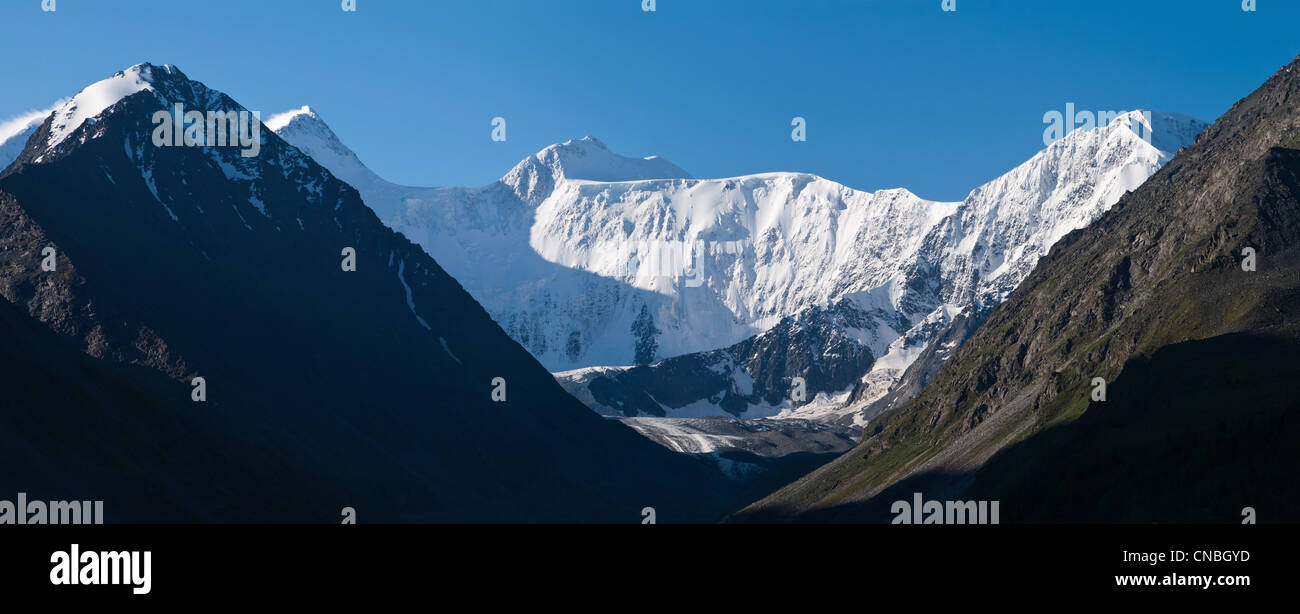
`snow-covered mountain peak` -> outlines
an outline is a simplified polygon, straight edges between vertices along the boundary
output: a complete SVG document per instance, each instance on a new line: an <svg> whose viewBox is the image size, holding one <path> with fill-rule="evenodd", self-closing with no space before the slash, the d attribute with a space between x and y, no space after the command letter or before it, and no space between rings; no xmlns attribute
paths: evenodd
<svg viewBox="0 0 1300 614"><path fill-rule="evenodd" d="M546 147L533 157L555 169L567 179L607 182L613 182L657 179L690 178L690 174L666 159L655 156L640 158L627 157L614 153L600 140L591 135Z"/></svg>
<svg viewBox="0 0 1300 614"><path fill-rule="evenodd" d="M533 205L538 204L550 194L560 180L606 182L622 182L655 179L690 179L691 175L670 161L657 156L641 158L626 157L612 152L598 139L590 136L551 145L520 162L500 181L513 189L522 200Z"/></svg>
<svg viewBox="0 0 1300 614"><path fill-rule="evenodd" d="M187 109L199 111L246 111L226 95L188 77L175 66L143 63L131 67L86 87L75 96L56 106L51 113L43 146L38 148L34 161L39 163L48 161L49 155L70 148L65 143L76 133L78 144L97 137L103 132L94 128L106 113L138 95L150 95L159 109L171 109L174 104L182 104Z"/></svg>
<svg viewBox="0 0 1300 614"><path fill-rule="evenodd" d="M197 217L211 218L218 214L195 205L194 190L201 190L198 177L216 168L226 179L219 191L228 196L247 189L230 204L243 229L257 231L258 215L279 230L294 228L305 230L303 223L309 216L271 204L270 191L287 182L308 193L311 202L336 204L325 190L332 179L326 170L312 163L308 155L261 130L257 112L250 111L223 93L191 79L172 65L139 64L87 87L59 107L37 127L14 163L22 168L55 165L90 148L103 156L105 151L123 152L134 166L129 173L117 168L98 168L106 181L138 202L148 203L172 222L191 227ZM182 111L189 128L182 130L165 130L180 124ZM227 133L225 120L237 125ZM216 117L223 118L217 129L213 129ZM131 181L138 172L139 182Z"/></svg>
<svg viewBox="0 0 1300 614"><path fill-rule="evenodd" d="M1181 148L1190 145L1206 124L1187 115L1139 110L1121 113L1102 127L1073 130L1007 173L973 190L962 203L962 221L948 240L947 266L960 273L959 277L980 280L965 290L975 293L948 297L948 302L959 303L992 301L999 302L1027 275L1039 258L1066 233L1091 223L1128 192L1138 187Z"/></svg>
<svg viewBox="0 0 1300 614"><path fill-rule="evenodd" d="M300 107L300 108L272 115L263 124L273 131L279 131L295 121L308 122L314 121L324 123L314 109L307 105Z"/></svg>
<svg viewBox="0 0 1300 614"><path fill-rule="evenodd" d="M888 199L906 199L925 200L909 190L901 187L895 188L878 189L874 194L877 198Z"/></svg>
<svg viewBox="0 0 1300 614"><path fill-rule="evenodd" d="M1183 114L1159 111L1134 111L1120 115L1112 124L1117 124L1127 128L1146 140L1157 150L1166 153L1171 157L1181 148L1190 145L1198 134L1205 128L1206 123L1193 117Z"/></svg>
<svg viewBox="0 0 1300 614"><path fill-rule="evenodd" d="M558 150L562 149L571 150L597 150L606 152L610 151L606 145L596 137L588 135L578 139L572 139L549 146L544 150Z"/></svg>
<svg viewBox="0 0 1300 614"><path fill-rule="evenodd" d="M179 75L179 70L169 65L158 67L148 63L142 63L118 72L108 78L87 86L75 96L57 107L53 113L46 149L54 148L88 120L91 120L122 99L141 91L152 89L156 71L170 73L174 71Z"/></svg>
<svg viewBox="0 0 1300 614"><path fill-rule="evenodd" d="M590 336L564 328L576 310L541 307L568 320L555 327L561 334L540 335L534 322L545 318L510 315L508 330L544 358L543 363L565 365L567 356L547 356L569 333L570 345L588 351L567 364L591 367L602 348L620 344L666 360L633 377L559 378L598 410L616 414L773 416L862 423L859 411L889 390L929 345L942 337L960 314L979 320L1025 279L1063 235L1095 220L1187 145L1206 124L1178 114L1132 112L1116 115L1105 126L1072 130L1003 175L975 189L961 202L925 202L903 188L862 192L804 173L771 173L712 181L588 185L564 190L540 207L530 246L548 260L574 269L608 272L606 259L637 264L660 261L642 248L683 241L683 283L646 285L644 275L628 278L633 287L665 296L631 295L627 315L643 300L648 316L612 322L607 331L632 330L623 340ZM806 378L809 402L796 406L788 399L790 377ZM747 328L757 335L727 338Z"/></svg>
<svg viewBox="0 0 1300 614"><path fill-rule="evenodd" d="M1163 155L1162 163L1172 157L1179 148L1189 145L1205 126L1204 122L1187 115L1160 111L1136 110L1117 113L1112 118L1096 117L1097 127L1071 130L1063 137L1049 145L1048 152L1053 148L1076 148L1089 141L1093 144L1102 141L1143 142L1151 149Z"/></svg>
<svg viewBox="0 0 1300 614"><path fill-rule="evenodd" d="M774 172L715 179L696 179L666 159L623 157L592 136L550 145L518 163L499 181L483 187L404 188L383 180L364 168L310 108L292 111L274 131L356 188L379 217L423 247L479 300L503 328L553 371L600 365L626 365L730 346L814 306L843 303L844 320L856 322L845 336L866 347L892 380L957 313L999 303L1061 235L1090 222L1150 175L1205 125L1183 115L1136 112L1116 115L1106 126L1074 130L1004 175L976 189L963 202L930 202L901 187L867 193L809 173Z"/></svg>
<svg viewBox="0 0 1300 614"><path fill-rule="evenodd" d="M389 185L362 163L356 154L341 141L336 134L314 109L306 105L299 108L271 115L263 125L315 160L337 177L359 189L372 185ZM375 202L367 202L384 220L391 213Z"/></svg>
<svg viewBox="0 0 1300 614"><path fill-rule="evenodd" d="M336 176L360 190L382 220L390 223L407 208L442 199L447 191L468 190L474 192L505 186L521 201L535 207L552 194L561 182L620 182L662 179L691 178L690 174L666 159L656 156L641 158L626 157L613 152L599 139L589 136L550 145L521 161L496 183L482 188L417 188L398 186L383 179L367 167L351 149L346 146L315 109L305 106L270 116L264 123L266 127L314 159Z"/></svg>

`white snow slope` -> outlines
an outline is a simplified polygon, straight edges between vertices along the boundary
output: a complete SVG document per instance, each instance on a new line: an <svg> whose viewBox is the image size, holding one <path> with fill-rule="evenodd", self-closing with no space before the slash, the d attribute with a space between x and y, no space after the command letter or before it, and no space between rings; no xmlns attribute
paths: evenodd
<svg viewBox="0 0 1300 614"><path fill-rule="evenodd" d="M1003 176L976 189L962 202L930 202L900 188L865 193L807 173L772 173L699 181L664 159L620 157L591 137L550 146L521 162L498 182L482 187L412 188L393 185L369 171L314 112L306 108L271 118L267 125L357 189L382 220L422 246L481 302L501 326L552 371L619 365L727 346L769 328L782 317L846 297L868 310L902 314L908 326L894 318L862 340L879 356L877 377L895 378L924 346L902 347L907 326L938 327L977 301L1004 299L1059 237L1089 223L1146 179L1205 126L1192 118L1173 114L1130 112L1104 127L1074 131ZM933 271L943 284L932 293L907 291ZM1138 125L1154 132L1158 149L1138 136ZM643 309L652 319L651 326L634 326Z"/></svg>

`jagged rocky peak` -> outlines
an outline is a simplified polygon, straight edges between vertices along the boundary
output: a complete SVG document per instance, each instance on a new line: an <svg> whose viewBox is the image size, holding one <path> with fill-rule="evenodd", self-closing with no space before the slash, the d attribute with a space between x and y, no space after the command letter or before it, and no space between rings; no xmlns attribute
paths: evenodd
<svg viewBox="0 0 1300 614"><path fill-rule="evenodd" d="M248 111L226 95L188 77L176 66L141 63L88 86L71 98L55 107L46 123L36 132L40 135L40 144L21 157L36 163L47 162L79 144L103 134L97 127L104 115L139 95L152 95L157 109L171 110L178 103L187 111L214 111L237 112Z"/></svg>
<svg viewBox="0 0 1300 614"><path fill-rule="evenodd" d="M102 373L86 391L102 403L83 403L40 381L42 395L70 401L9 420L4 431L17 450L5 464L5 480L19 484L54 475L50 488L74 488L76 484L112 484L122 520L306 521L337 513L339 495L377 521L616 521L654 500L683 520L709 521L741 499L713 465L670 453L626 428L598 417L560 390L549 373L508 336L430 255L381 222L353 188L268 130L256 154L199 141L161 142L153 120L182 102L188 111L247 111L232 100L166 67L140 65L81 91L33 136L24 161L0 173L0 292L36 326L51 329L72 347L49 372ZM192 376L205 377L208 406L195 406L188 388ZM484 383L507 377L510 397L490 398ZM156 467L159 478L139 490L137 472L130 467ZM103 371L63 358L82 349ZM65 456L68 424L76 427L77 455ZM46 247L57 251L57 270L39 267Z"/></svg>

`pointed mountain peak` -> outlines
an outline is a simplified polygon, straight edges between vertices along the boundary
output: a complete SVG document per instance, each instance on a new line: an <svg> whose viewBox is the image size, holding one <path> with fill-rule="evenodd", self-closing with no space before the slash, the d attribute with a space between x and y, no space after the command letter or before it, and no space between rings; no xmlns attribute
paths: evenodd
<svg viewBox="0 0 1300 614"><path fill-rule="evenodd" d="M289 125L295 122L309 123L318 122L328 130L328 127L316 112L309 105L305 105L300 108L272 115L264 123L265 126L273 131L278 132Z"/></svg>
<svg viewBox="0 0 1300 614"><path fill-rule="evenodd" d="M187 107L198 110L234 110L238 104L223 94L189 78L175 66L140 63L88 86L74 96L54 108L48 120L48 129L42 128L43 146L38 145L35 159L38 163L45 158L44 154L61 148L62 144L86 125L94 125L108 111L127 99L146 92L152 94L160 108L169 108L172 103L182 103ZM80 141L94 137L93 133L83 131Z"/></svg>
<svg viewBox="0 0 1300 614"><path fill-rule="evenodd" d="M1197 136L1208 124L1191 116L1163 111L1137 110L1122 113L1106 127L1113 129L1125 129L1134 133L1160 151L1170 154L1176 153L1181 148L1191 145Z"/></svg>
<svg viewBox="0 0 1300 614"><path fill-rule="evenodd" d="M117 72L112 76L87 86L71 99L55 108L52 114L49 134L46 143L46 150L55 147L69 136L85 122L94 118L121 100L142 91L153 89L154 72L158 67L147 63L136 65L126 70ZM168 66L163 69L169 71L173 69Z"/></svg>
<svg viewBox="0 0 1300 614"><path fill-rule="evenodd" d="M1059 138L1051 145L1071 148L1080 143L1097 143L1113 139L1134 140L1142 141L1169 157L1182 148L1191 145L1197 136L1208 124L1189 116L1170 112L1143 110L1091 114L1079 113L1085 119L1073 119L1076 127L1069 126L1071 118L1065 119L1067 131L1063 138Z"/></svg>
<svg viewBox="0 0 1300 614"><path fill-rule="evenodd" d="M355 187L377 182L386 183L365 166L354 152L346 146L333 130L312 107L305 105L299 108L272 115L264 122L264 126L312 158L336 176Z"/></svg>

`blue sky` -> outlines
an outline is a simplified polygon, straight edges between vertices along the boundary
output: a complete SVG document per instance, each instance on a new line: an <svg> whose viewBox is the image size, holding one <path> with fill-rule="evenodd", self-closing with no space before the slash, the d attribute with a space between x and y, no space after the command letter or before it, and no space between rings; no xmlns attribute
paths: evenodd
<svg viewBox="0 0 1300 614"><path fill-rule="evenodd" d="M266 116L305 104L311 104L370 167L390 180L411 185L486 184L504 174L515 162L551 143L593 134L623 155L663 155L700 178L782 170L811 172L863 190L905 186L925 198L955 200L1042 149L1043 114L1073 101L1078 109L1113 110L1140 108L1176 111L1211 121L1300 52L1300 1L1258 0L1256 13L1243 12L1239 0L957 0L957 12L944 13L939 0L658 0L655 13L642 12L640 0L358 0L356 13L343 13L339 0L58 0L53 14L40 11L41 0L1 0L0 120L53 102L136 62L170 63ZM791 142L791 117L807 118L808 141ZM508 141L490 140L492 117L507 118Z"/></svg>

